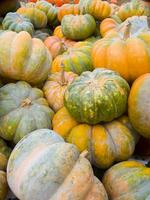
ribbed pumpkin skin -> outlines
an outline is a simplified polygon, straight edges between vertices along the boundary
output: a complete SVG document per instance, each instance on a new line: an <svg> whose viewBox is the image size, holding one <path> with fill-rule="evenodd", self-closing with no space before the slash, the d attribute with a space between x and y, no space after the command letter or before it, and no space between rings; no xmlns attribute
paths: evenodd
<svg viewBox="0 0 150 200"><path fill-rule="evenodd" d="M47 24L47 18L46 14L42 11L34 7L22 7L18 9L17 12L18 13L30 19L30 20L36 29L37 28L45 28Z"/></svg>
<svg viewBox="0 0 150 200"><path fill-rule="evenodd" d="M106 1L96 0L80 0L79 4L80 6L80 10L81 8L82 13L86 14L90 14L91 15L97 20L102 20L110 16L111 12L111 8L110 4Z"/></svg>
<svg viewBox="0 0 150 200"><path fill-rule="evenodd" d="M28 82L32 84L35 84L43 82L47 77L51 66L51 62L52 60L48 50L43 43L43 42L38 39L32 39L30 35L26 32L23 31L19 33L17 33L10 31L6 31L8 32L4 32L0 33L0 76L16 80L23 80Z"/></svg>
<svg viewBox="0 0 150 200"><path fill-rule="evenodd" d="M19 0L1 0L0 3L0 17L5 15L9 12L15 12L20 6Z"/></svg>
<svg viewBox="0 0 150 200"><path fill-rule="evenodd" d="M149 114L150 106L150 94L149 90L150 78L150 74L145 74L140 77L133 83L129 97L128 104L128 109L129 117L134 128L143 136L147 138L150 138L150 118Z"/></svg>
<svg viewBox="0 0 150 200"><path fill-rule="evenodd" d="M43 90L46 98L51 108L55 111L56 111L63 107L64 103L64 95L67 88L73 81L77 76L77 75L71 72L60 72L52 74L51 74L45 84Z"/></svg>
<svg viewBox="0 0 150 200"><path fill-rule="evenodd" d="M56 36L60 38L64 38L66 36L63 35L61 26L57 26L54 30L53 35Z"/></svg>
<svg viewBox="0 0 150 200"><path fill-rule="evenodd" d="M8 192L8 186L6 177L6 173L5 172L0 170L0 200L5 200Z"/></svg>
<svg viewBox="0 0 150 200"><path fill-rule="evenodd" d="M103 20L100 25L100 32L102 36L103 37L104 37L111 31L116 31L116 27L118 24L114 19L110 18L107 18Z"/></svg>
<svg viewBox="0 0 150 200"><path fill-rule="evenodd" d="M113 200L145 200L150 198L150 168L146 167L141 163L136 161L125 161L111 167L104 175L103 182L110 199Z"/></svg>
<svg viewBox="0 0 150 200"><path fill-rule="evenodd" d="M36 38L40 39L41 40L44 42L46 38L48 38L50 36L51 32L52 31L46 28L43 29L40 29L35 31L33 37Z"/></svg>
<svg viewBox="0 0 150 200"><path fill-rule="evenodd" d="M59 8L58 11L58 19L61 23L63 17L66 15L70 15L70 14L74 15L78 15L81 13L80 9L79 4L74 4L76 5L72 4L65 4Z"/></svg>
<svg viewBox="0 0 150 200"><path fill-rule="evenodd" d="M8 13L5 17L2 23L4 31L5 30L10 30L14 31L18 33L22 31L26 31L27 32L31 34L29 35L33 35L34 29L34 27L30 20L28 18L24 17L21 15L17 13Z"/></svg>
<svg viewBox="0 0 150 200"><path fill-rule="evenodd" d="M5 139L8 140L12 141L16 143L25 135L36 129L41 128L50 128L51 126L51 119L53 115L53 111L49 108L47 101L43 97L43 93L40 89L34 88L33 88L28 84L26 82L20 81L15 84L13 83L8 84L0 88L0 136Z"/></svg>
<svg viewBox="0 0 150 200"><path fill-rule="evenodd" d="M102 68L104 67L119 72L121 76L125 78L128 82L132 82L141 75L150 72L150 66L149 62L150 58L149 52L150 44L150 32L142 32L137 35L132 35L131 37L124 39L121 37L114 37L104 38L96 42L92 50L92 56L93 66L96 68Z"/></svg>
<svg viewBox="0 0 150 200"><path fill-rule="evenodd" d="M49 26L50 25L56 25L58 24L57 15L57 8L52 5L52 4L47 2L43 0L42 1L38 1L35 5L36 8L39 9L45 13L48 19Z"/></svg>
<svg viewBox="0 0 150 200"><path fill-rule="evenodd" d="M143 2L145 1L139 0L132 0L132 1L122 5L122 7L121 5L117 13L117 14L122 21L123 21L132 16L141 16L143 15L150 16L150 10L149 6L148 6Z"/></svg>
<svg viewBox="0 0 150 200"><path fill-rule="evenodd" d="M0 170L6 170L7 164L8 159L10 155L11 149L10 149L2 138L0 138Z"/></svg>
<svg viewBox="0 0 150 200"><path fill-rule="evenodd" d="M94 32L96 28L96 23L94 19L91 15L87 14L85 15L75 15L77 16L72 15L68 15L64 16L61 22L62 31L65 37L72 40L83 40L91 36ZM72 27L71 25L72 23Z"/></svg>
<svg viewBox="0 0 150 200"><path fill-rule="evenodd" d="M7 171L7 177L9 185L12 190L19 199L30 200L32 199L37 200L72 200L70 199L77 200L108 200L108 198L104 188L102 184L94 177L92 169L89 161L82 156L79 155L79 152L75 146L71 144L65 143L61 137L54 132L50 130L46 129L41 129L31 133L21 141L17 145L13 151L9 160Z"/></svg>
<svg viewBox="0 0 150 200"><path fill-rule="evenodd" d="M96 124L103 121L104 122L112 121L114 119L122 115L126 110L129 91L129 86L127 82L121 77L116 73L110 70L104 69L97 69L92 72L85 72L72 83L67 89L65 95L65 105L70 113L77 121L90 124Z"/></svg>

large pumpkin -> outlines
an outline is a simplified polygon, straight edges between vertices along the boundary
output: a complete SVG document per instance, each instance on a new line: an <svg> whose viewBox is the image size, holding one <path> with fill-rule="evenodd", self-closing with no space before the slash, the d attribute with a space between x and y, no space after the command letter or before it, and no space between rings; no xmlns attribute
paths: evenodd
<svg viewBox="0 0 150 200"><path fill-rule="evenodd" d="M43 42L38 39L32 39L30 35L26 32L23 31L19 33L17 33L10 31L5 31L0 33L0 75L6 78L8 78L16 80L23 80L33 84L36 84L42 82L47 78L51 65L51 56L48 50L43 43Z"/></svg>
<svg viewBox="0 0 150 200"><path fill-rule="evenodd" d="M42 11L34 7L22 7L18 9L17 12L18 13L30 19L30 20L36 29L37 28L45 28L47 24L47 18L46 14Z"/></svg>
<svg viewBox="0 0 150 200"><path fill-rule="evenodd" d="M126 110L127 106L127 102L129 91L129 86L127 82L120 76L116 73L110 70L104 69L97 69L92 72L85 72L72 83L67 89L65 95L65 105L70 113L76 120L80 122L84 122L90 124L96 124L102 121L105 122L111 121L116 118L122 115Z"/></svg>
<svg viewBox="0 0 150 200"><path fill-rule="evenodd" d="M108 194L110 200L148 200L150 197L150 168L146 167L141 163L137 161L132 160L130 161L125 161L115 165L108 169L105 174L103 180L104 185Z"/></svg>
<svg viewBox="0 0 150 200"><path fill-rule="evenodd" d="M0 200L5 200L8 192L8 187L6 173L5 172L0 170Z"/></svg>
<svg viewBox="0 0 150 200"><path fill-rule="evenodd" d="M128 107L129 117L134 128L142 135L147 138L150 138L150 114L149 116L150 108L150 93L149 89L150 81L150 74L145 74L137 79L133 84L132 86L130 96L129 94Z"/></svg>
<svg viewBox="0 0 150 200"><path fill-rule="evenodd" d="M13 12L17 10L20 6L19 0L1 0L0 3L0 17L3 16L9 12Z"/></svg>
<svg viewBox="0 0 150 200"><path fill-rule="evenodd" d="M2 138L0 138L0 170L6 170L7 164L8 159L10 155L11 149L10 149Z"/></svg>
<svg viewBox="0 0 150 200"><path fill-rule="evenodd" d="M53 111L49 108L47 101L43 97L43 93L40 89L34 88L33 88L28 84L26 82L20 81L15 84L13 83L7 84L4 86L0 88L0 136L5 139L8 140L12 141L16 144L22 137L30 132L39 128L50 128L51 126L51 119L53 115Z"/></svg>
<svg viewBox="0 0 150 200"><path fill-rule="evenodd" d="M89 14L93 16L96 20L102 20L110 16L111 12L111 8L110 4L106 1L96 0L80 0L79 4L80 6L81 12L85 14Z"/></svg>
<svg viewBox="0 0 150 200"><path fill-rule="evenodd" d="M80 74L85 71L92 71L93 69L91 55L92 48L93 44L89 42L78 42L80 43L76 43L72 48L70 48L64 53L63 54L56 57L53 62L52 65L51 71L52 73L62 71L63 68L66 71L71 71L77 74Z"/></svg>
<svg viewBox="0 0 150 200"><path fill-rule="evenodd" d="M14 31L18 33L22 31L26 31L27 32L31 34L29 35L33 35L34 29L34 27L30 20L28 18L24 17L21 15L17 13L8 13L5 17L2 23L4 31L5 30L10 30Z"/></svg>
<svg viewBox="0 0 150 200"><path fill-rule="evenodd" d="M129 23L123 32L120 34L118 33L115 37L113 34L109 36L97 41L94 46L92 50L92 55L93 65L95 68L99 68L103 67L119 72L121 76L125 78L128 82L133 82L136 78L145 73L150 72L150 62L149 64L150 56L149 52L150 44L150 31L141 31L137 29L133 29L131 24ZM132 29L133 31L134 32L129 31Z"/></svg>
<svg viewBox="0 0 150 200"><path fill-rule="evenodd" d="M19 199L28 200L34 199L35 200L72 200L108 200L107 195L103 186L97 178L93 174L92 168L88 160L84 157L84 153L79 156L79 152L75 146L71 144L65 143L63 139L53 131L46 129L41 129L33 132L18 143L18 144L13 151L10 157L7 169L7 177L10 188Z"/></svg>
<svg viewBox="0 0 150 200"><path fill-rule="evenodd" d="M65 37L72 40L83 40L91 36L94 32L96 28L96 23L94 19L91 15L88 14L84 15L73 15L72 14L64 16L61 22L62 31Z"/></svg>
<svg viewBox="0 0 150 200"><path fill-rule="evenodd" d="M44 86L43 90L46 98L51 108L55 111L59 110L64 104L64 94L67 88L77 76L77 75L72 72L66 72L62 71L62 72L55 73L50 75Z"/></svg>

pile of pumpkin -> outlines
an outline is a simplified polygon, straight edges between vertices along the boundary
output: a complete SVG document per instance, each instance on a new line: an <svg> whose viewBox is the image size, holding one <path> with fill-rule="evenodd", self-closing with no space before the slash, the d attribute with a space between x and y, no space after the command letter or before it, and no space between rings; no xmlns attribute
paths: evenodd
<svg viewBox="0 0 150 200"><path fill-rule="evenodd" d="M8 187L19 200L136 200L150 200L150 171L149 164L145 165L141 160L136 160L134 155L143 156L148 160L150 153L150 26L149 18L150 14L150 4L141 0L134 0L119 6L102 0L82 0L78 1L68 0L47 0L31 1L26 3L15 0L0 1L0 138L0 200L5 200L8 192Z"/></svg>

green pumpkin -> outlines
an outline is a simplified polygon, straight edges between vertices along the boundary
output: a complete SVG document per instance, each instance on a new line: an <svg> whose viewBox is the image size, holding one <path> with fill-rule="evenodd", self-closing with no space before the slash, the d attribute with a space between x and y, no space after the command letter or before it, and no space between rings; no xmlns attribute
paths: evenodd
<svg viewBox="0 0 150 200"><path fill-rule="evenodd" d="M91 15L87 14L85 15L75 15L77 16L72 15L68 15L64 16L61 22L62 30L63 33L65 37L69 38L67 39L78 40L83 40L91 36L94 32L96 28L96 23L94 19Z"/></svg>
<svg viewBox="0 0 150 200"><path fill-rule="evenodd" d="M26 31L27 32L31 34L29 35L33 35L34 29L34 27L30 20L28 18L24 17L21 15L17 13L8 13L5 17L2 23L4 31L5 30L10 30L14 31L18 33L22 31Z"/></svg>
<svg viewBox="0 0 150 200"><path fill-rule="evenodd" d="M19 0L1 0L0 3L0 17L3 16L5 16L6 13L11 12L15 12L20 6Z"/></svg>
<svg viewBox="0 0 150 200"><path fill-rule="evenodd" d="M65 95L65 105L68 110L73 117L79 122L84 122L90 124L96 124L100 122L108 122L122 115L126 111L127 105L128 94L130 89L128 83L120 76L115 72L110 70L104 69L96 69L92 72L85 72L72 83L67 89Z"/></svg>
<svg viewBox="0 0 150 200"><path fill-rule="evenodd" d="M57 8L50 3L47 2L43 0L41 1L37 1L37 3L35 5L36 8L44 12L46 15L48 19L48 24L52 26L55 25L56 27L59 23L59 22L57 18Z"/></svg>
<svg viewBox="0 0 150 200"><path fill-rule="evenodd" d="M0 88L0 136L5 139L13 142L16 143L25 135L29 133L34 130L41 128L51 128L51 119L53 115L53 111L49 108L47 101L42 97L44 96L42 91L41 90L36 88L32 88L28 83L21 81L20 82L7 84L4 86Z"/></svg>
<svg viewBox="0 0 150 200"><path fill-rule="evenodd" d="M43 41L48 37L51 35L51 30L47 28L43 28L45 29L40 29L35 31L33 37L36 38L37 38Z"/></svg>

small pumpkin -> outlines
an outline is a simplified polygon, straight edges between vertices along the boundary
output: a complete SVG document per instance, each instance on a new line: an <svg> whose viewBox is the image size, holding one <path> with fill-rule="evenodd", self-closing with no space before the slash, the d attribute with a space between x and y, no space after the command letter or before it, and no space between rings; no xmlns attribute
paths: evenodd
<svg viewBox="0 0 150 200"><path fill-rule="evenodd" d="M111 8L110 4L106 1L96 0L80 0L79 4L80 6L80 10L81 8L82 13L86 14L90 14L91 15L97 20L102 20L110 16L111 12Z"/></svg>
<svg viewBox="0 0 150 200"><path fill-rule="evenodd" d="M105 187L109 197L112 200L126 200L124 199L131 200L142 200L149 199L150 195L150 189L149 191L150 181L150 168L146 167L141 163L137 161L132 160L130 161L125 161L117 164L108 169L104 175L103 179L103 183Z"/></svg>
<svg viewBox="0 0 150 200"><path fill-rule="evenodd" d="M43 82L48 77L48 73L50 69L51 65L51 60L52 62L51 56L48 50L45 46L43 42L38 39L33 38L32 40L31 35L24 31L17 33L10 31L4 31L0 33L0 74L2 77L17 80L23 80L35 85L36 84Z"/></svg>
<svg viewBox="0 0 150 200"><path fill-rule="evenodd" d="M65 37L72 40L83 40L91 36L94 32L96 28L96 23L94 19L91 15L88 14L84 15L70 15L72 14L64 16L61 22L62 31ZM72 23L72 27L71 25Z"/></svg>
<svg viewBox="0 0 150 200"><path fill-rule="evenodd" d="M58 25L57 12L58 12L56 7L55 7L50 3L49 3L44 0L40 1L39 1L35 4L35 8L36 8L42 11L46 14L48 20L48 24L51 25L56 25L54 26Z"/></svg>
<svg viewBox="0 0 150 200"><path fill-rule="evenodd" d="M47 18L46 14L42 11L34 7L22 7L18 9L17 12L17 13L22 15L28 18L34 26L34 27L38 29L39 28L45 28L47 24Z"/></svg>
<svg viewBox="0 0 150 200"><path fill-rule="evenodd" d="M51 126L51 120L53 115L53 111L50 109L46 100L43 96L44 96L42 91L40 89L36 88L32 88L28 83L21 81L20 81L15 84L15 83L6 84L6 85L0 88L0 136L5 139L9 141L14 141L12 142L16 143L24 136L32 131L37 129L40 128L50 128Z"/></svg>
<svg viewBox="0 0 150 200"><path fill-rule="evenodd" d="M82 13L81 12L80 9L79 4L65 4L61 6L58 10L58 19L61 23L63 17L66 15L70 15L70 14L74 15L78 15Z"/></svg>
<svg viewBox="0 0 150 200"><path fill-rule="evenodd" d="M46 129L40 129L31 133L18 143L12 153L9 160L7 170L7 177L10 188L19 199L30 200L32 199L37 200L60 200L64 199L83 200L108 200L108 198L104 188L100 181L95 177L94 177L92 168L89 162L85 157L86 153L80 155L78 150L77 150L76 146L64 142L63 138L54 132L50 130Z"/></svg>
<svg viewBox="0 0 150 200"><path fill-rule="evenodd" d="M93 47L92 43L88 42L79 42L79 44L77 43L71 48L69 48L66 52L61 55L57 56L53 61L51 71L53 73L58 72L62 70L63 67L64 71L71 71L75 73L80 75L83 72L88 70L91 71L93 70L92 62L91 57L92 45Z"/></svg>
<svg viewBox="0 0 150 200"><path fill-rule="evenodd" d="M54 30L53 35L56 36L60 38L64 38L65 36L63 34L61 26L57 26Z"/></svg>
<svg viewBox="0 0 150 200"><path fill-rule="evenodd" d="M33 37L36 38L37 38L43 41L44 42L46 38L48 38L50 36L51 32L51 30L47 28L43 28L43 29L36 30L34 33Z"/></svg>
<svg viewBox="0 0 150 200"><path fill-rule="evenodd" d="M59 72L52 74L48 77L48 79L45 84L43 90L46 98L51 108L55 111L59 110L64 104L64 94L67 88L77 76L77 75L72 72L66 72L63 71Z"/></svg>
<svg viewBox="0 0 150 200"><path fill-rule="evenodd" d="M115 72L110 70L104 69L97 69L92 72L85 72L80 75L67 89L65 93L65 105L68 110L73 117L78 121L84 123L92 124L96 124L100 122L108 122L122 115L126 111L127 105L127 101L130 88L127 82L120 76Z"/></svg>
<svg viewBox="0 0 150 200"><path fill-rule="evenodd" d="M78 0L48 0L49 2L59 7L63 5L64 4L73 3L71 4L76 4L80 1Z"/></svg>
<svg viewBox="0 0 150 200"><path fill-rule="evenodd" d="M8 192L8 188L7 179L6 173L4 171L0 170L0 200L5 200Z"/></svg>
<svg viewBox="0 0 150 200"><path fill-rule="evenodd" d="M30 20L28 18L24 17L21 15L17 13L8 13L5 17L2 23L4 31L5 30L10 30L14 31L18 33L22 31L26 31L27 32L31 34L29 35L33 35L34 29L34 27Z"/></svg>
<svg viewBox="0 0 150 200"><path fill-rule="evenodd" d="M133 126L143 137L150 138L150 115L149 117L150 103L149 97L150 95L149 91L150 77L150 73L146 74L141 76L133 83L129 97L128 104L128 109L129 117Z"/></svg>
<svg viewBox="0 0 150 200"><path fill-rule="evenodd" d="M20 3L19 0L1 0L0 3L0 17L4 16L9 12L14 12L20 7Z"/></svg>

